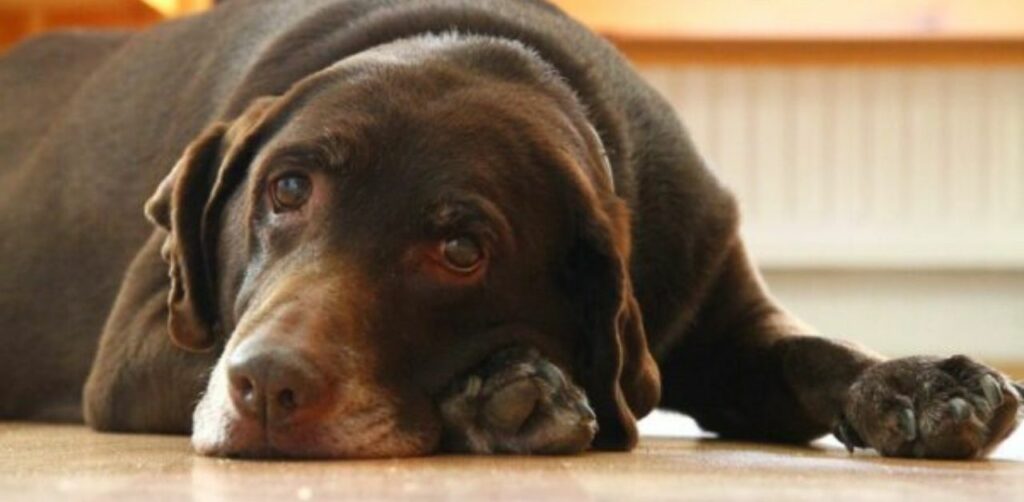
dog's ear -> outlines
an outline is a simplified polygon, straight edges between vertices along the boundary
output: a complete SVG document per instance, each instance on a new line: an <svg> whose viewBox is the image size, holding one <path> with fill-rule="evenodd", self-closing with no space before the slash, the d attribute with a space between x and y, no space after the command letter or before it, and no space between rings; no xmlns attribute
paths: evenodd
<svg viewBox="0 0 1024 502"><path fill-rule="evenodd" d="M259 128L273 102L274 98L262 98L257 100L238 118L230 122L218 122L211 125L192 142L145 205L145 214L152 223L168 233L160 253L169 266L170 290L168 298L168 329L172 340L182 348L199 351L211 348L217 340L217 312L214 269L214 257L220 212L226 196L244 177L245 167L251 159Z"/></svg>
<svg viewBox="0 0 1024 502"><path fill-rule="evenodd" d="M580 369L582 383L597 416L600 429L594 443L595 448L621 450L632 449L637 441L636 417L642 417L657 405L660 398L660 375L656 364L648 349L641 311L634 295L629 269L631 241L629 212L623 201L613 193L610 179L611 171L606 169L608 179L596 184L577 178L579 200L574 203L574 222L573 239L566 267L568 275L566 285L572 292L582 323L585 346L580 352Z"/></svg>

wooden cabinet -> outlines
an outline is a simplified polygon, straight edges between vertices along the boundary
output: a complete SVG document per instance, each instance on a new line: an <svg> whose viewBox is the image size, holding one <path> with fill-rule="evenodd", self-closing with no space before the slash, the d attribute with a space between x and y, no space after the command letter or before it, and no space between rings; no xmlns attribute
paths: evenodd
<svg viewBox="0 0 1024 502"><path fill-rule="evenodd" d="M559 6L601 32L619 37L657 37L733 39L795 39L907 39L1024 38L1024 1L1018 0L828 0L635 0L627 2L619 0L552 0Z"/></svg>
<svg viewBox="0 0 1024 502"><path fill-rule="evenodd" d="M25 37L47 30L70 27L140 27L156 22L169 16L179 15L204 9L211 5L213 0L0 0L0 48L7 46Z"/></svg>

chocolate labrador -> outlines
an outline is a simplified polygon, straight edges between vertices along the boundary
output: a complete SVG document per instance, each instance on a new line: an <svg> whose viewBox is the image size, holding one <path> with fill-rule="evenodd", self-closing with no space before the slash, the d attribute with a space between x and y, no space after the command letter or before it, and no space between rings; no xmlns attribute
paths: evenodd
<svg viewBox="0 0 1024 502"><path fill-rule="evenodd" d="M966 357L885 359L849 344L818 336L772 301L743 248L735 200L707 168L671 109L609 44L541 1L471 0L377 1L350 0L228 1L209 12L135 33L64 33L35 38L7 52L0 64L0 416L9 419L79 421L103 431L189 433L198 453L231 456L367 457L418 455L438 451L568 453L590 448L628 450L637 443L636 420L658 406L682 411L722 437L800 443L833 431L851 448L866 445L887 456L980 457L1009 435L1019 421L1020 392L1004 375Z"/></svg>

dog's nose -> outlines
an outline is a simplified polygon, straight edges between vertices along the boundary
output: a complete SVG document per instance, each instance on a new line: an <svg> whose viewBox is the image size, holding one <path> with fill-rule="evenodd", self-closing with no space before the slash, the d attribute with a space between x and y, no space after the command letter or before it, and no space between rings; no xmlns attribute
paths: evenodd
<svg viewBox="0 0 1024 502"><path fill-rule="evenodd" d="M228 362L228 374L231 398L239 412L250 418L259 420L268 425L279 425L302 411L314 408L326 395L326 380L313 364L296 351L280 347L261 347L257 344L244 344L235 350Z"/></svg>

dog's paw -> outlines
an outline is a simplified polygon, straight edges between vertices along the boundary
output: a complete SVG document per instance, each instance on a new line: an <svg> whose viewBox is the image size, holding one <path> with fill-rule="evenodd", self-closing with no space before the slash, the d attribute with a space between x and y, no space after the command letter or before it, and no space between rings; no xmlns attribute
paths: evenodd
<svg viewBox="0 0 1024 502"><path fill-rule="evenodd" d="M438 399L444 427L442 449L452 452L538 454L564 454L581 452L588 449L597 431L597 421L583 391L570 382L560 369L540 356L536 350L516 347L504 350L492 356L479 367L451 384Z"/></svg>
<svg viewBox="0 0 1024 502"><path fill-rule="evenodd" d="M963 356L955 356L947 359L912 357L885 362L868 369L850 388L843 415L836 426L834 433L851 451L858 446L868 446L887 456L929 458L975 458L984 456L1010 434L1021 420L1021 389L997 371Z"/></svg>

